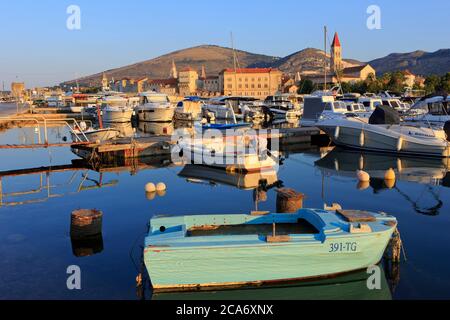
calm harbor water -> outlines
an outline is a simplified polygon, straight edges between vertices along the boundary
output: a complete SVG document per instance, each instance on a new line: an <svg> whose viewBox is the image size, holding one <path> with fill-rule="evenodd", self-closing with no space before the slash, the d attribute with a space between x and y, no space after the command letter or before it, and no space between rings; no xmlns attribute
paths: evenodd
<svg viewBox="0 0 450 320"><path fill-rule="evenodd" d="M99 172L76 166L57 167L71 164L77 157L67 148L53 148L46 150L0 150L1 191L0 198L0 265L1 276L0 299L137 299L136 278L141 269L142 247L149 220L156 215L248 213L257 205L259 210L276 211L276 194L273 189L267 192L267 201L254 203L253 188L258 178L250 175L233 179L246 182L238 187L225 173L207 172L214 180L198 179L202 172L201 168L179 167L169 165L169 159L142 159L127 168L109 168ZM237 298L260 299L312 299L316 298L339 299L437 299L450 299L450 232L450 181L446 162L434 159L401 158L376 154L363 154L342 150L322 151L315 147L305 147L285 153L286 161L272 177L285 185L305 194L304 207L322 208L324 204L339 203L345 208L384 211L397 217L407 259L401 263L398 271L386 270L382 283L382 290L369 291L366 287L366 273L362 272L328 280L288 287L177 295L153 295L145 291L145 298L161 299L180 298L205 299ZM87 250L87 245L72 242L69 235L71 211L81 208L96 208L104 211L102 237ZM37 137L33 128L16 128L0 133L0 143L24 143ZM79 265L82 272L82 289L70 291L66 286L68 265ZM148 200L144 191L144 185L149 182L163 182L168 186L166 194ZM369 186L358 184L355 172L361 165L373 178ZM386 185L380 178L391 167L397 170L398 179L395 185ZM54 128L51 135L54 140L69 134L64 128ZM6 171L46 167L18 175Z"/></svg>

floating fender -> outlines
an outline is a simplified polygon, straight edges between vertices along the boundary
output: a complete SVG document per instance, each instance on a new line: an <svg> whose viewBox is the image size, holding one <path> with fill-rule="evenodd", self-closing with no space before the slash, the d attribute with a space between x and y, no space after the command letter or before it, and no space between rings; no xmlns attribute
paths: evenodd
<svg viewBox="0 0 450 320"><path fill-rule="evenodd" d="M364 157L361 155L359 159L359 169L362 170L364 169Z"/></svg>
<svg viewBox="0 0 450 320"><path fill-rule="evenodd" d="M360 141L358 142L360 142L360 146L363 147L365 143L365 135L364 131L361 131L360 137Z"/></svg>
<svg viewBox="0 0 450 320"><path fill-rule="evenodd" d="M340 128L338 125L335 129L334 137L336 141L337 140L339 139L340 132Z"/></svg>
<svg viewBox="0 0 450 320"><path fill-rule="evenodd" d="M403 138L404 137L400 136L397 143L397 151L401 151L403 147Z"/></svg>
<svg viewBox="0 0 450 320"><path fill-rule="evenodd" d="M394 170L391 168L385 172L385 177L384 175L385 180L394 180L396 179L396 175Z"/></svg>
<svg viewBox="0 0 450 320"><path fill-rule="evenodd" d="M403 168L402 163L402 161L399 157L397 160L397 166L398 172L402 172Z"/></svg>
<svg viewBox="0 0 450 320"><path fill-rule="evenodd" d="M337 159L335 159L334 162L335 170L338 171L339 171L339 163Z"/></svg>

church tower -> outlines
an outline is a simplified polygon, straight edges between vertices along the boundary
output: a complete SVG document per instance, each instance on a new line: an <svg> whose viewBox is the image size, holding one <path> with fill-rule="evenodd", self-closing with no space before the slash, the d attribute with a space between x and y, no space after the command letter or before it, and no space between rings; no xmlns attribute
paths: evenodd
<svg viewBox="0 0 450 320"><path fill-rule="evenodd" d="M334 36L334 37L331 48L331 66L335 72L337 71L341 71L343 67L342 60L342 50L340 41L337 31Z"/></svg>
<svg viewBox="0 0 450 320"><path fill-rule="evenodd" d="M205 79L206 79L206 75L205 66L203 65L201 70L201 74L200 78Z"/></svg>
<svg viewBox="0 0 450 320"><path fill-rule="evenodd" d="M170 72L170 76L169 77L173 79L177 79L178 78L178 74L175 62L173 59L172 63L172 67Z"/></svg>
<svg viewBox="0 0 450 320"><path fill-rule="evenodd" d="M108 91L109 89L109 85L108 80L105 74L106 73L103 73L102 78L102 90L104 91Z"/></svg>

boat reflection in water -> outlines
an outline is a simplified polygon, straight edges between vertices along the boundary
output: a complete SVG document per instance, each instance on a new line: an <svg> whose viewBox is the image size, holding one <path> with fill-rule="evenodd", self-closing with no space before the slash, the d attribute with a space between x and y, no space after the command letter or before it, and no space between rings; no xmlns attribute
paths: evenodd
<svg viewBox="0 0 450 320"><path fill-rule="evenodd" d="M162 136L171 135L174 133L174 126L173 122L168 123L156 122L144 122L140 121L138 125L138 132L139 132L141 136L152 135Z"/></svg>
<svg viewBox="0 0 450 320"><path fill-rule="evenodd" d="M376 153L364 153L336 148L322 158L315 162L315 166L320 168L325 173L342 176L355 177L356 170L364 170L373 178L377 178L384 179L386 171L391 168L395 171L397 180L428 184L442 185L445 179L450 163L450 159L426 158L417 158Z"/></svg>
<svg viewBox="0 0 450 320"><path fill-rule="evenodd" d="M109 123L108 126L109 127L111 128L119 131L119 137L124 138L131 137L135 136L136 132L136 131L135 127L134 129L131 122L120 123L116 122L118 123Z"/></svg>
<svg viewBox="0 0 450 320"><path fill-rule="evenodd" d="M362 170L366 172L370 175L370 182L359 182L356 188L363 190L371 187L375 193L388 189L392 189L396 191L411 204L416 212L427 215L437 215L443 204L434 187L450 187L449 159L429 158L417 158L376 153L365 153L357 151L345 150L340 148L336 148L314 163L321 170L324 175L329 176L339 176L343 177L356 178L356 170ZM421 184L423 184L426 189L434 200L435 204L430 207L423 208L419 205L418 200L414 200L398 186L397 181L411 182ZM393 169L397 180L385 180L386 170Z"/></svg>
<svg viewBox="0 0 450 320"><path fill-rule="evenodd" d="M381 288L373 290L368 289L367 282L370 276L365 270L352 273L333 278L282 286L242 289L204 292L158 293L150 294L152 300L255 300L354 300L392 300L392 295L383 268L380 268L381 272Z"/></svg>
<svg viewBox="0 0 450 320"><path fill-rule="evenodd" d="M278 186L281 184L278 180L277 174L275 170L266 170L244 174L242 173L228 173L224 170L200 165L185 165L183 169L180 171L179 176L186 178L187 181L193 183L201 183L206 181L210 184L222 184L229 185L246 190L252 190L264 186L266 189L274 185Z"/></svg>

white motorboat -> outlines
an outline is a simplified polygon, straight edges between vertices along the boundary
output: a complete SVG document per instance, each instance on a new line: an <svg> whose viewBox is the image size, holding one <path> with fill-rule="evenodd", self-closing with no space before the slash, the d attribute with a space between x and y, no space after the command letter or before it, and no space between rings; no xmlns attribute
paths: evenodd
<svg viewBox="0 0 450 320"><path fill-rule="evenodd" d="M102 105L103 121L107 123L123 123L130 122L133 114L133 108L128 105L128 99L120 96L107 96L102 99Z"/></svg>
<svg viewBox="0 0 450 320"><path fill-rule="evenodd" d="M242 134L225 138L225 139L198 140L194 139L180 140L178 144L179 152L187 164L191 163L225 169L228 171L251 172L272 169L278 165L279 155L278 151L271 151L267 150L267 139L261 137Z"/></svg>
<svg viewBox="0 0 450 320"><path fill-rule="evenodd" d="M173 120L175 111L175 106L170 102L169 97L165 94L158 93L152 92L145 92L140 94L141 100L141 105L135 109L138 117L138 121L151 122L170 122Z"/></svg>
<svg viewBox="0 0 450 320"><path fill-rule="evenodd" d="M321 119L326 118L328 119L333 118L346 118L348 114L348 116L355 117L356 115L348 112L347 105L344 101L335 101L333 96L324 95L322 96L314 96L304 96L304 102L303 115L301 121L301 125L306 127L309 126L315 126L317 122Z"/></svg>
<svg viewBox="0 0 450 320"><path fill-rule="evenodd" d="M85 130L75 129L71 133L73 142L90 142L94 143L106 141L111 140L116 138L120 135L120 131L112 128L102 128L98 129L90 128Z"/></svg>
<svg viewBox="0 0 450 320"><path fill-rule="evenodd" d="M184 100L179 102L175 110L174 118L175 120L186 121L200 121L202 118L202 108L203 102L199 101Z"/></svg>
<svg viewBox="0 0 450 320"><path fill-rule="evenodd" d="M398 113L386 106L382 106L377 108L367 124L359 118L322 118L315 125L325 132L336 145L352 148L373 151L378 151L423 156L446 157L450 157L450 144L444 131L430 128L401 125Z"/></svg>
<svg viewBox="0 0 450 320"><path fill-rule="evenodd" d="M207 103L203 105L203 110L208 113L212 113L216 119L221 120L242 120L244 117L243 112L241 109L241 105L245 104L252 103L258 99L250 97L232 96L223 96L219 97L210 99Z"/></svg>
<svg viewBox="0 0 450 320"><path fill-rule="evenodd" d="M445 123L450 121L450 97L443 94L436 94L434 95L426 96L422 98L418 101L409 109L404 118L404 121L419 123L425 125L429 125L429 124L438 126L443 127Z"/></svg>

